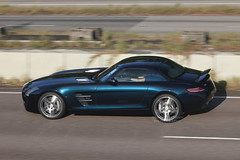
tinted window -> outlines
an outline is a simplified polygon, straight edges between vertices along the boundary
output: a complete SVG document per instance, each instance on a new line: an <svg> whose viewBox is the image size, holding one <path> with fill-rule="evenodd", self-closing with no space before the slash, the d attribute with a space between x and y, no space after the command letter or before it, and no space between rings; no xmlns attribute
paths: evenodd
<svg viewBox="0 0 240 160"><path fill-rule="evenodd" d="M151 77L151 81L166 81L166 78L157 71L153 70L152 73Z"/></svg>
<svg viewBox="0 0 240 160"><path fill-rule="evenodd" d="M126 68L121 70L113 77L119 82L145 82L148 75L148 71L147 69L135 68Z"/></svg>
<svg viewBox="0 0 240 160"><path fill-rule="evenodd" d="M166 61L161 63L160 66L160 71L164 74L171 78L175 78L179 76L184 73L184 67L183 67L180 65L170 60L166 60Z"/></svg>

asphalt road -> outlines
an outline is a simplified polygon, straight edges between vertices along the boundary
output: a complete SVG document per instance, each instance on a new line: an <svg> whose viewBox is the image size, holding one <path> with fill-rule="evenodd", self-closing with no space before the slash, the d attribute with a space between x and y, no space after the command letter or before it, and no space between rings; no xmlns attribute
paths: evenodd
<svg viewBox="0 0 240 160"><path fill-rule="evenodd" d="M227 92L227 99L223 98L216 98L209 106L212 110L206 113L190 115L179 121L171 124L166 124L159 122L148 113L128 113L126 114L114 112L110 113L96 113L90 112L77 115L71 115L59 120L47 120L40 115L26 112L22 104L21 96L18 92L19 88L0 88L0 105L1 109L0 116L0 159L23 160L40 160L44 159L69 160L73 159L94 160L111 160L115 159L124 160L130 160L134 159L143 160L149 159L154 160L166 159L170 160L174 159L195 160L239 160L240 136L240 111L239 107L240 105L239 92ZM164 136L185 136L183 137L166 137Z"/></svg>
<svg viewBox="0 0 240 160"><path fill-rule="evenodd" d="M0 26L4 26L10 29L12 28L16 29L27 28L38 30L44 30L65 31L73 28L84 27L101 27L105 30L124 32L130 32L153 33L171 32L180 31L192 31L190 30L198 31L221 32L239 32L240 24L240 16L189 16L68 16L64 15L54 16L43 16L40 15L36 16L0 16Z"/></svg>
<svg viewBox="0 0 240 160"><path fill-rule="evenodd" d="M95 0L87 0L89 1L83 0L67 0L69 1L61 0L0 0L0 3L5 3L14 6L31 6L35 5L42 6L72 6L72 5L81 7L90 6L97 6L118 5L174 5L177 3L187 6L191 6L198 5L196 6L205 5L240 5L240 4L239 0L196 0L198 1L190 0L152 0L148 1L144 0L103 0L99 1Z"/></svg>

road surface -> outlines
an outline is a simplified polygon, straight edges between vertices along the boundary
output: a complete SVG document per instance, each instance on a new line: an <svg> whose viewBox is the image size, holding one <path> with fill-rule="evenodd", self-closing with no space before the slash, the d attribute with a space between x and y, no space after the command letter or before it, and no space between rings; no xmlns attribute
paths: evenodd
<svg viewBox="0 0 240 160"><path fill-rule="evenodd" d="M10 29L12 28L16 29L27 28L38 30L44 30L65 31L73 28L84 27L101 27L105 30L123 32L129 32L152 33L172 32L181 31L192 31L190 30L198 31L221 32L240 32L240 16L193 16L195 15L189 16L68 16L64 15L54 16L40 16L42 15L34 16L5 16L1 15L0 18L0 26L4 26Z"/></svg>
<svg viewBox="0 0 240 160"><path fill-rule="evenodd" d="M89 1L83 0L67 0L69 1L61 0L0 0L0 3L7 4L13 6L41 6L77 6L82 7L97 6L118 5L126 6L131 5L145 5L143 6L152 5L169 5L167 6L178 4L178 3L185 6L193 6L212 5L230 5L234 6L236 5L240 5L240 4L239 0L188 0L152 0L148 1L144 0L103 0L99 1L95 0L87 0Z"/></svg>
<svg viewBox="0 0 240 160"><path fill-rule="evenodd" d="M103 112L97 113L91 112L75 115L71 115L59 120L48 120L37 114L25 112L18 88L0 88L0 105L1 109L0 116L0 159L23 160L40 160L44 159L69 160L81 159L86 160L111 160L115 159L124 160L130 160L134 159L143 160L149 159L154 160L164 159L205 160L227 160L239 160L240 136L240 111L239 107L240 105L239 92L228 92L227 96L220 97L220 94L210 105L209 112L200 114L190 115L179 121L171 124L165 124L158 121L148 113L120 113L116 112L108 113Z"/></svg>

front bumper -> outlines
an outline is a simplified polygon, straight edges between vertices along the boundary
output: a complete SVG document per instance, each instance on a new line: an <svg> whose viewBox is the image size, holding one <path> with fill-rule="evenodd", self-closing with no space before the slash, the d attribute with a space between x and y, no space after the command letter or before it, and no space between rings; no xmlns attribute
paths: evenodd
<svg viewBox="0 0 240 160"><path fill-rule="evenodd" d="M37 105L37 101L38 97L37 94L31 94L27 96L26 92L27 94L27 91L31 88L25 87L24 87L22 91L22 97L24 104L24 106L27 111L37 113L38 111Z"/></svg>

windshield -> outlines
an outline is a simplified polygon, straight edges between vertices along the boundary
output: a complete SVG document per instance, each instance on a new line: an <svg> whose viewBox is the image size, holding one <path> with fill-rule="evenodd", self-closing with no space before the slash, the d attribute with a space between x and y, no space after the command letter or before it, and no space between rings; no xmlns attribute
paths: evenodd
<svg viewBox="0 0 240 160"><path fill-rule="evenodd" d="M167 61L162 62L160 66L160 71L164 74L171 78L176 78L183 74L185 69L184 68L184 67L170 60L165 60Z"/></svg>
<svg viewBox="0 0 240 160"><path fill-rule="evenodd" d="M117 65L117 64L114 65L104 70L97 75L95 79L100 80L101 79L109 73L118 66Z"/></svg>

